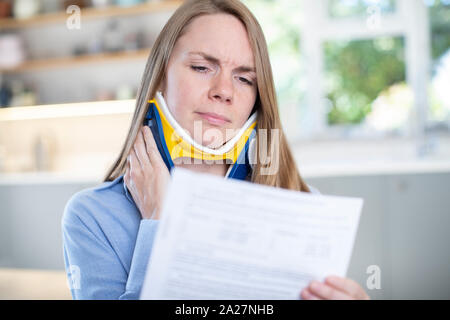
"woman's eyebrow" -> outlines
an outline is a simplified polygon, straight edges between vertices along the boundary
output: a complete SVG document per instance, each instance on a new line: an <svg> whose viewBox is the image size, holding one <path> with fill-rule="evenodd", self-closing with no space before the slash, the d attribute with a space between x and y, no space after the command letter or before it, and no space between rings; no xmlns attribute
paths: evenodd
<svg viewBox="0 0 450 320"><path fill-rule="evenodd" d="M206 60L212 63L216 64L221 65L220 60L217 58L200 51L196 51L194 52L190 52L187 54L192 55L199 55L203 57ZM245 66L241 66L235 69L235 70L239 72L256 72L255 68L253 67Z"/></svg>

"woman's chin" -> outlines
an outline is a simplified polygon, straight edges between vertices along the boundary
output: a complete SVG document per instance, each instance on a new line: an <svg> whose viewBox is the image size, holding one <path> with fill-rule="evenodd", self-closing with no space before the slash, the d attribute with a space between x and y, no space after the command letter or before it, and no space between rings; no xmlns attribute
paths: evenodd
<svg viewBox="0 0 450 320"><path fill-rule="evenodd" d="M196 142L204 147L206 147L212 149L218 149L224 145L225 143L225 141L221 139L205 139L202 141L196 141Z"/></svg>

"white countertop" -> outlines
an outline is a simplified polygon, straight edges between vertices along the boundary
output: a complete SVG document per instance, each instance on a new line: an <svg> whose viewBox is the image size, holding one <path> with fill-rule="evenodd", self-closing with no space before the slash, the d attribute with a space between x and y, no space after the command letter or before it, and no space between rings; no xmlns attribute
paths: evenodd
<svg viewBox="0 0 450 320"><path fill-rule="evenodd" d="M450 139L443 139L439 144L439 148L434 152L421 157L417 157L417 144L413 141L398 140L384 141L340 141L302 142L291 144L293 153L300 170L301 175L305 178L351 176L410 174L450 172ZM0 173L0 185L35 184L96 184L101 183L106 170L95 169L103 166L90 165L90 172L69 171L57 172ZM97 164L102 164L106 160L100 157ZM73 165L78 168L87 166L79 166ZM95 161L94 157L88 161Z"/></svg>
<svg viewBox="0 0 450 320"><path fill-rule="evenodd" d="M383 175L406 174L437 173L450 172L450 159L445 161L430 160L402 161L395 162L377 161L376 160L360 163L355 162L337 163L301 164L299 166L302 177L307 178L333 177L342 176L364 176ZM0 185L46 184L90 184L94 185L102 182L103 172L99 174L60 173L52 172L37 172L33 173L16 173L0 174Z"/></svg>
<svg viewBox="0 0 450 320"><path fill-rule="evenodd" d="M26 172L22 173L6 173L0 174L0 185L12 185L35 184L93 184L100 183L103 177L103 173L95 175L96 174L87 174L59 172Z"/></svg>
<svg viewBox="0 0 450 320"><path fill-rule="evenodd" d="M381 160L370 161L363 163L352 162L342 163L329 163L302 165L299 166L301 175L306 178L326 177L339 176L356 176L379 175L395 175L429 173L435 173L450 172L450 159L445 161L427 160L405 161L379 161Z"/></svg>

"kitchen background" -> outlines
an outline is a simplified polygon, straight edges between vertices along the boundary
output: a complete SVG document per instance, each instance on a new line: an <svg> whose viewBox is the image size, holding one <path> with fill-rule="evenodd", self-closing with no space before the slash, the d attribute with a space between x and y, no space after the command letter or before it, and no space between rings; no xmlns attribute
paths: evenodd
<svg viewBox="0 0 450 320"><path fill-rule="evenodd" d="M308 182L325 194L363 197L365 202L348 275L359 282L373 299L450 299L450 253L448 249L450 216L450 0L244 0L262 25L269 47L283 123L302 174ZM0 0L0 299L71 298L66 283L62 253L60 222L66 201L78 190L99 184L123 143L134 107L134 100L151 47L163 25L182 1L99 0L95 1ZM377 289L366 288L371 266L377 266L381 272L381 287Z"/></svg>

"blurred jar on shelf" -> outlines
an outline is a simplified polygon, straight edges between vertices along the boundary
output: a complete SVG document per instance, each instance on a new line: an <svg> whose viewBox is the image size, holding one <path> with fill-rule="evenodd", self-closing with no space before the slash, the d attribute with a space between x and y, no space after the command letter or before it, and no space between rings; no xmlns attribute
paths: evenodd
<svg viewBox="0 0 450 320"><path fill-rule="evenodd" d="M41 8L41 2L38 0L16 0L12 3L14 3L13 10L13 14L16 19L27 19L32 17L38 14Z"/></svg>
<svg viewBox="0 0 450 320"><path fill-rule="evenodd" d="M87 7L88 5L88 1L82 0L65 0L64 3L64 12L65 10L65 9L72 5L75 5L81 8Z"/></svg>
<svg viewBox="0 0 450 320"><path fill-rule="evenodd" d="M23 40L20 36L12 33L8 34L4 34L0 35L0 69L8 69L13 68L19 65L25 61L26 57Z"/></svg>
<svg viewBox="0 0 450 320"><path fill-rule="evenodd" d="M125 7L136 5L141 3L144 1L138 0L116 0L116 4L120 6Z"/></svg>
<svg viewBox="0 0 450 320"><path fill-rule="evenodd" d="M0 18L4 18L12 16L11 15L11 9L12 7L11 0L0 0Z"/></svg>
<svg viewBox="0 0 450 320"><path fill-rule="evenodd" d="M0 73L0 108L4 107L8 107L10 105L10 101L12 97L12 91L8 83L2 79L2 75Z"/></svg>
<svg viewBox="0 0 450 320"><path fill-rule="evenodd" d="M44 13L51 13L63 11L62 5L61 1L49 0L41 0L42 4L41 5L41 12Z"/></svg>
<svg viewBox="0 0 450 320"><path fill-rule="evenodd" d="M115 93L115 99L117 100L121 100L134 99L135 97L135 95L133 87L129 85L125 84L118 86Z"/></svg>
<svg viewBox="0 0 450 320"><path fill-rule="evenodd" d="M55 148L56 146L53 134L48 132L40 132L35 138L33 145L34 166L33 167L35 171L50 171L54 169L54 158L56 149Z"/></svg>
<svg viewBox="0 0 450 320"><path fill-rule="evenodd" d="M119 24L117 20L111 20L108 24L107 28L104 33L103 38L103 47L104 51L109 52L115 52L122 51L124 48L124 37L121 31L120 32Z"/></svg>
<svg viewBox="0 0 450 320"><path fill-rule="evenodd" d="M125 35L124 38L124 50L127 51L134 51L136 50L145 48L145 35L143 31L138 31L136 32L131 32Z"/></svg>
<svg viewBox="0 0 450 320"><path fill-rule="evenodd" d="M97 54L102 53L103 49L102 44L102 40L101 36L95 36L89 40L86 46L86 50L88 54Z"/></svg>
<svg viewBox="0 0 450 320"><path fill-rule="evenodd" d="M111 90L105 89L97 89L95 93L94 101L104 101L113 100L114 98L114 94Z"/></svg>
<svg viewBox="0 0 450 320"><path fill-rule="evenodd" d="M37 98L35 92L28 86L27 86L22 82L18 80L11 82L11 84L12 97L9 104L10 107L23 106L32 106L37 104Z"/></svg>
<svg viewBox="0 0 450 320"><path fill-rule="evenodd" d="M92 0L92 6L96 8L104 8L109 6L114 2L111 0Z"/></svg>

